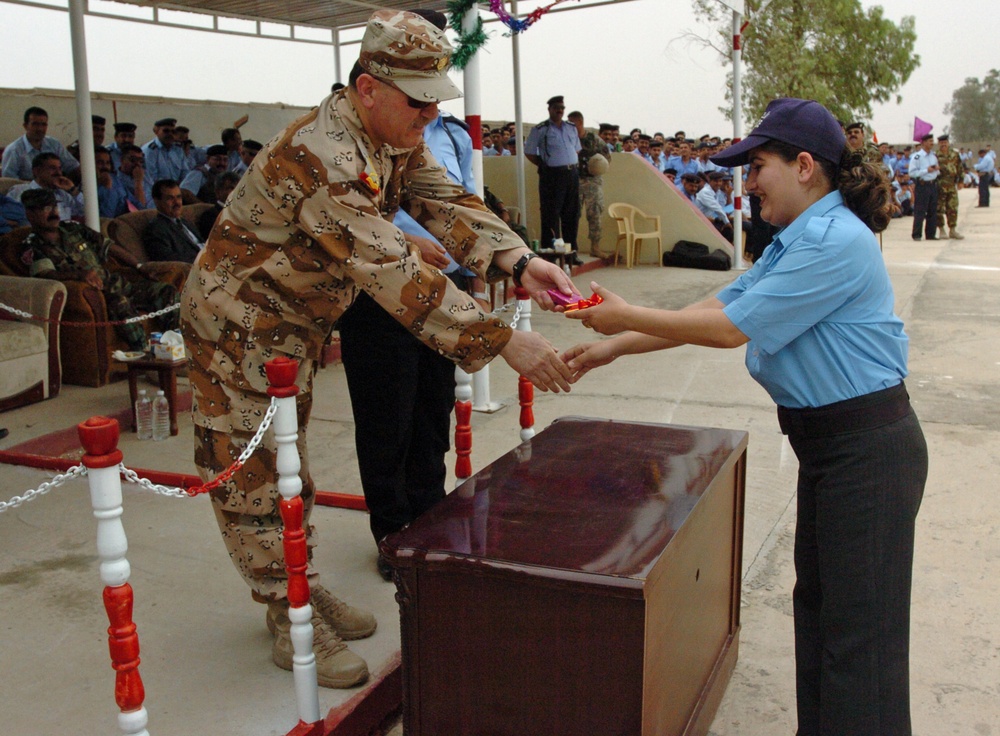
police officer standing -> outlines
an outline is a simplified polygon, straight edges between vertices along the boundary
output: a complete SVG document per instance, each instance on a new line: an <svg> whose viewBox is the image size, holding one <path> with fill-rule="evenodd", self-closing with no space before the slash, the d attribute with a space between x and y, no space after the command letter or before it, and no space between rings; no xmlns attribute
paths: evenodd
<svg viewBox="0 0 1000 736"><path fill-rule="evenodd" d="M572 265L582 264L577 253L577 233L580 216L578 156L581 146L577 128L563 119L565 108L563 96L554 96L548 100L549 118L532 129L525 144L525 157L538 168L541 223L541 248L551 248L553 240L558 236L571 245L573 253L567 260Z"/></svg>
<svg viewBox="0 0 1000 736"><path fill-rule="evenodd" d="M585 212L588 224L588 235L590 242L590 255L598 258L602 257L600 250L601 232L601 219L604 208L603 185L602 171L607 169L598 161L591 163L594 156L602 156L606 162L610 162L610 154L604 141L594 133L585 131L583 114L577 110L568 114L568 119L577 130L581 146L578 165L579 177L579 195L581 210Z"/></svg>
<svg viewBox="0 0 1000 736"><path fill-rule="evenodd" d="M950 148L949 135L940 135L938 139L938 147L937 156L940 174L937 180L938 194L937 217L937 225L943 234L947 223L949 238L959 240L965 238L957 229L957 218L959 205L957 191L958 185L964 175L964 168L959 153Z"/></svg>
<svg viewBox="0 0 1000 736"><path fill-rule="evenodd" d="M932 149L934 141L933 135L929 133L922 137L919 148L911 157L909 165L909 174L915 186L914 205L914 218L912 232L912 239L919 242L922 238L922 228L928 240L936 240L937 223L938 190L936 181L940 174L938 160Z"/></svg>

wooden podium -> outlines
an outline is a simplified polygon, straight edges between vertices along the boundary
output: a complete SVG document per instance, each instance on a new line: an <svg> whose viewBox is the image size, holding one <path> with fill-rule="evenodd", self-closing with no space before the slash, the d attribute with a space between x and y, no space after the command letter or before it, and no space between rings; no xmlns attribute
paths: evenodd
<svg viewBox="0 0 1000 736"><path fill-rule="evenodd" d="M394 567L402 629L404 727L407 736L640 736L707 733L736 661L738 646L746 432L565 417L480 471L414 524L382 542L382 552Z"/></svg>

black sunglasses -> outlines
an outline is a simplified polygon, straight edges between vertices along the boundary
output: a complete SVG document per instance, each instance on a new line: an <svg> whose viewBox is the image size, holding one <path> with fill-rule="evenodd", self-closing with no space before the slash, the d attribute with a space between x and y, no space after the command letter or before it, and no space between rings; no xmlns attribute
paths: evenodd
<svg viewBox="0 0 1000 736"><path fill-rule="evenodd" d="M408 106L413 109L421 110L425 109L433 104L437 104L437 101L422 101L414 99L408 95L394 83L376 77L372 77L400 92L406 96Z"/></svg>

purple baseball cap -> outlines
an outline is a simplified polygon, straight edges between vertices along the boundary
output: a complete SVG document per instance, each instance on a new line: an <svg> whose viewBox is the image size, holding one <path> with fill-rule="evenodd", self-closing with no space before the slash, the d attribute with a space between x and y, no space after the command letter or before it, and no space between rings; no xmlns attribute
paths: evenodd
<svg viewBox="0 0 1000 736"><path fill-rule="evenodd" d="M817 157L839 164L847 140L839 123L827 109L816 101L791 98L779 98L770 102L764 114L747 137L710 158L713 163L725 167L741 166L749 162L751 150L771 140L778 141L796 146Z"/></svg>

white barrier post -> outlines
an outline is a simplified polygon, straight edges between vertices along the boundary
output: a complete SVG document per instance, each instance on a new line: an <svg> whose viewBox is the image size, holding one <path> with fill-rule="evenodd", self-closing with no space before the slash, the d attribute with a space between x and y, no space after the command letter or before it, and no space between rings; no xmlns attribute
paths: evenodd
<svg viewBox="0 0 1000 736"><path fill-rule="evenodd" d="M518 383L518 393L520 408L520 438L523 442L535 436L533 410L533 386L530 380L523 376L519 376ZM515 287L515 295L518 303L519 315L516 330L531 332L531 299L528 291L521 287Z"/></svg>
<svg viewBox="0 0 1000 736"><path fill-rule="evenodd" d="M293 673L300 723L311 724L321 721L316 662L313 646L314 635L309 585L306 576L308 561L306 534L303 526L304 508L301 496L302 483L299 473L301 466L297 446L297 418L296 399L299 389L295 384L299 364L291 358L280 357L267 362L265 368L269 383L268 394L276 398L276 410L273 422L274 435L277 448L276 465L278 477L278 490L282 498L279 504L284 527L282 535L287 575L287 595L289 603L290 634L293 646Z"/></svg>
<svg viewBox="0 0 1000 736"><path fill-rule="evenodd" d="M118 448L119 430L118 421L104 417L93 417L78 425L78 435L85 452L81 461L87 470L93 513L97 521L97 549L100 560L100 577L104 584L103 599L110 623L108 630L112 667L116 671L115 698L119 708L118 723L122 733L131 736L147 736L148 714L143 705L145 693L139 671L139 640L132 618L133 592L129 584L130 566L125 556L128 548L127 540L122 522L122 492L119 468L123 455Z"/></svg>

